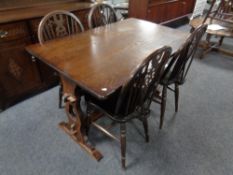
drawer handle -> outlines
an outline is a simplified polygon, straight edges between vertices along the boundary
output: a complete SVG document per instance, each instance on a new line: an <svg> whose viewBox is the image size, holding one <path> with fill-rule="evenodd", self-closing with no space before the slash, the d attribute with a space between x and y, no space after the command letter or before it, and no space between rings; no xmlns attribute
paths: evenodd
<svg viewBox="0 0 233 175"><path fill-rule="evenodd" d="M32 62L36 62L36 58L33 56L31 56L31 58Z"/></svg>
<svg viewBox="0 0 233 175"><path fill-rule="evenodd" d="M7 37L8 33L7 31L0 30L0 38L4 38Z"/></svg>

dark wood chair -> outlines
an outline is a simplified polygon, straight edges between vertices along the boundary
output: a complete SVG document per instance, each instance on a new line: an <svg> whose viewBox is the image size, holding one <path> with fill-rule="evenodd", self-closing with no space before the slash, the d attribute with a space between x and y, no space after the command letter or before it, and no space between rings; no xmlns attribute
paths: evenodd
<svg viewBox="0 0 233 175"><path fill-rule="evenodd" d="M90 29L101 26L112 23L117 21L117 16L115 11L113 7L107 4L102 3L98 3L92 7L88 15L88 25Z"/></svg>
<svg viewBox="0 0 233 175"><path fill-rule="evenodd" d="M167 89L172 90L175 94L175 109L176 113L178 110L179 88L180 85L184 84L185 80L186 77L192 62L199 43L207 28L207 25L201 25L196 29L192 32L183 45L179 50L172 55L167 67L161 79L160 84L162 87L162 93L155 93L153 100L161 105L160 124L159 128L161 129L163 125L165 109L166 105L167 91ZM175 88L173 89L169 86L174 85Z"/></svg>
<svg viewBox="0 0 233 175"><path fill-rule="evenodd" d="M42 44L47 41L49 40L53 40L53 39L67 36L84 31L84 28L79 19L73 14L67 11L61 10L57 10L49 13L45 16L42 19L39 25L38 32L38 37L40 44ZM62 106L63 88L61 84L60 83L59 94L59 108L63 107Z"/></svg>
<svg viewBox="0 0 233 175"><path fill-rule="evenodd" d="M171 52L171 48L166 46L157 50L149 56L144 61L134 74L132 78L116 92L107 99L105 100L98 100L92 97L88 97L86 96L88 104L88 108L97 109L97 111L101 112L115 122L120 124L120 140L104 128L93 121L92 125L99 129L110 137L120 141L121 145L121 155L122 167L125 168L126 142L126 123L132 119L136 118L142 121L144 127L145 133L146 142L150 141L149 140L147 118L150 112L150 106L152 99L154 95L154 90L158 84L161 76L163 74L165 65L167 62Z"/></svg>

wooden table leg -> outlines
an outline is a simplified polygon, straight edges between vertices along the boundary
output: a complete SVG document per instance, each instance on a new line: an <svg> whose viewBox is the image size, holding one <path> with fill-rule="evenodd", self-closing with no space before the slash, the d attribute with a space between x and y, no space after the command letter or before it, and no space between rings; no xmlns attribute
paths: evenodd
<svg viewBox="0 0 233 175"><path fill-rule="evenodd" d="M103 157L101 153L90 144L89 145L88 140L87 131L89 127L88 117L82 112L80 103L81 99L81 95L80 95L75 92L76 86L72 85L72 83L69 83L69 81L63 77L62 82L64 87L65 97L66 102L65 103L65 110L67 115L68 121L66 122L61 122L59 125L61 129L62 129L77 143L85 150L95 159L98 161Z"/></svg>
<svg viewBox="0 0 233 175"><path fill-rule="evenodd" d="M79 110L80 104L80 100L75 98L71 96L70 95L67 99L65 106L66 113L68 118L68 122L61 122L59 125L70 137L84 149L94 158L98 161L103 157L101 153L92 146L91 145L86 142L88 142L88 138L86 134L86 119L81 115L83 115Z"/></svg>

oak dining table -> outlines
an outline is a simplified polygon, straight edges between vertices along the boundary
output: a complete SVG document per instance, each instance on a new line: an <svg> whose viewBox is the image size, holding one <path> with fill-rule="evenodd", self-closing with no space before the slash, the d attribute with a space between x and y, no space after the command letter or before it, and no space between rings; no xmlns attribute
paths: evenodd
<svg viewBox="0 0 233 175"><path fill-rule="evenodd" d="M154 51L165 45L171 46L174 52L178 50L189 34L188 33L142 20L131 18L125 20L96 28L74 35L49 41L42 44L35 44L27 46L26 49L30 54L48 65L57 71L60 75L66 102L65 109L69 121L60 123L60 127L85 150L97 160L100 160L103 156L96 148L89 144L87 131L90 125L89 119L81 109L80 103L83 92L88 93L98 99L105 99L117 90L129 80L142 62L146 58ZM102 115L97 113L91 118L94 120Z"/></svg>

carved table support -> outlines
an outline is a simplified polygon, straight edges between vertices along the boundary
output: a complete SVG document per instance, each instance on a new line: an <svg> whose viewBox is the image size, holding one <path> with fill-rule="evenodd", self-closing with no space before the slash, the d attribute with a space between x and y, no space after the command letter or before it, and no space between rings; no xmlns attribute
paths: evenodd
<svg viewBox="0 0 233 175"><path fill-rule="evenodd" d="M88 138L87 133L90 125L88 117L82 112L80 103L81 99L81 94L82 93L78 92L76 84L68 79L62 76L61 75L61 79L63 86L63 90L65 98L65 110L67 115L68 121L66 122L62 122L59 124L60 128L64 130L70 137L84 149L94 158L98 161L103 157L101 153L88 143Z"/></svg>

